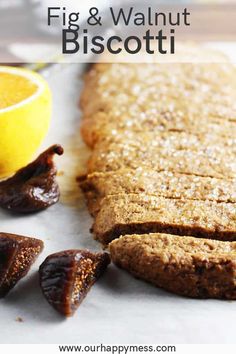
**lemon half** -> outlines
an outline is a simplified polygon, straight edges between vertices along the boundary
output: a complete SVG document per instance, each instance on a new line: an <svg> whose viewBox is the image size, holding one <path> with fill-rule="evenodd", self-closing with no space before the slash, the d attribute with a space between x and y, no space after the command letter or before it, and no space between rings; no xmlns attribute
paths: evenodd
<svg viewBox="0 0 236 354"><path fill-rule="evenodd" d="M5 177L11 174L28 163L32 158L45 136L48 130L50 122L52 101L51 94L48 84L40 75L25 69L2 66L0 66L0 178Z"/></svg>

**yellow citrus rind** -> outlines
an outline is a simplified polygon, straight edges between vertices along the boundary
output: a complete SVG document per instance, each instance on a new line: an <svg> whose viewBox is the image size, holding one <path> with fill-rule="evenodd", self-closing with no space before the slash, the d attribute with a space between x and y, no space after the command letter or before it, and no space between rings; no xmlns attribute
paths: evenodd
<svg viewBox="0 0 236 354"><path fill-rule="evenodd" d="M0 66L0 78L2 73L9 73L16 76L22 76L31 82L36 85L36 90L30 96L15 104L0 109L0 178L4 177L13 173L20 168L26 165L32 158L45 136L48 130L50 122L52 101L51 94L48 84L40 75L28 70L24 69Z"/></svg>

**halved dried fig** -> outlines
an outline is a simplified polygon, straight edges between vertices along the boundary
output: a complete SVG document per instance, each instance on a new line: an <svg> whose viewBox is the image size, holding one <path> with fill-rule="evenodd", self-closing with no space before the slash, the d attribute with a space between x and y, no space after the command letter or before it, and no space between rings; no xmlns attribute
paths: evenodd
<svg viewBox="0 0 236 354"><path fill-rule="evenodd" d="M5 233L0 233L0 298L4 297L15 285L19 280L27 274L31 266L34 262L39 254L43 249L43 242L38 239L17 235Z"/></svg>
<svg viewBox="0 0 236 354"><path fill-rule="evenodd" d="M56 203L59 199L60 194L58 185L56 179L57 170L53 161L53 157L55 154L59 155L63 155L63 148L59 145L53 145L39 156L38 158L27 166L21 169L12 177L4 181L0 182L0 205L2 208L21 213L28 213L40 211Z"/></svg>
<svg viewBox="0 0 236 354"><path fill-rule="evenodd" d="M40 284L44 295L47 300L57 311L66 316L72 316L94 283L103 273L110 262L110 256L106 253L95 253L85 250L67 250L48 256L39 268Z"/></svg>

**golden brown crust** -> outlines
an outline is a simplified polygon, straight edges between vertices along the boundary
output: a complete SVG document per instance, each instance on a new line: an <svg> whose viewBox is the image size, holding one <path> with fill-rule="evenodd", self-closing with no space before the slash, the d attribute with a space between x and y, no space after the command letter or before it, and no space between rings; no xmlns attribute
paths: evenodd
<svg viewBox="0 0 236 354"><path fill-rule="evenodd" d="M190 237L180 237L172 235L160 234L150 234L148 235L133 235L120 237L112 242L109 247L112 260L114 263L130 272L137 277L152 283L157 286L180 295L198 298L213 298L236 299L236 242L224 242L212 240L198 239Z"/></svg>

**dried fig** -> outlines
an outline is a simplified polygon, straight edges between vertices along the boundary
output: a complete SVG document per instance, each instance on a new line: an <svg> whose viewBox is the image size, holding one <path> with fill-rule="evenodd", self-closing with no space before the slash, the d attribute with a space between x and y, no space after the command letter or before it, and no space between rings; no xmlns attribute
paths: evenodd
<svg viewBox="0 0 236 354"><path fill-rule="evenodd" d="M69 316L73 315L75 311L83 300L91 287L104 271L110 262L110 256L106 253L95 253L85 250L67 250L48 256L39 268L40 283L43 293L48 302L59 312L65 316Z"/></svg>
<svg viewBox="0 0 236 354"><path fill-rule="evenodd" d="M56 203L59 199L60 194L58 185L56 181L56 177L57 171L53 161L54 154L63 155L63 148L59 145L53 145L39 156L38 158L27 166L21 169L12 177L4 181L0 182L0 206L5 209L20 213L28 213L40 211Z"/></svg>
<svg viewBox="0 0 236 354"><path fill-rule="evenodd" d="M4 297L15 285L19 280L27 274L31 266L34 262L39 254L43 249L43 241L33 238L11 234L4 233L0 233L0 297Z"/></svg>

